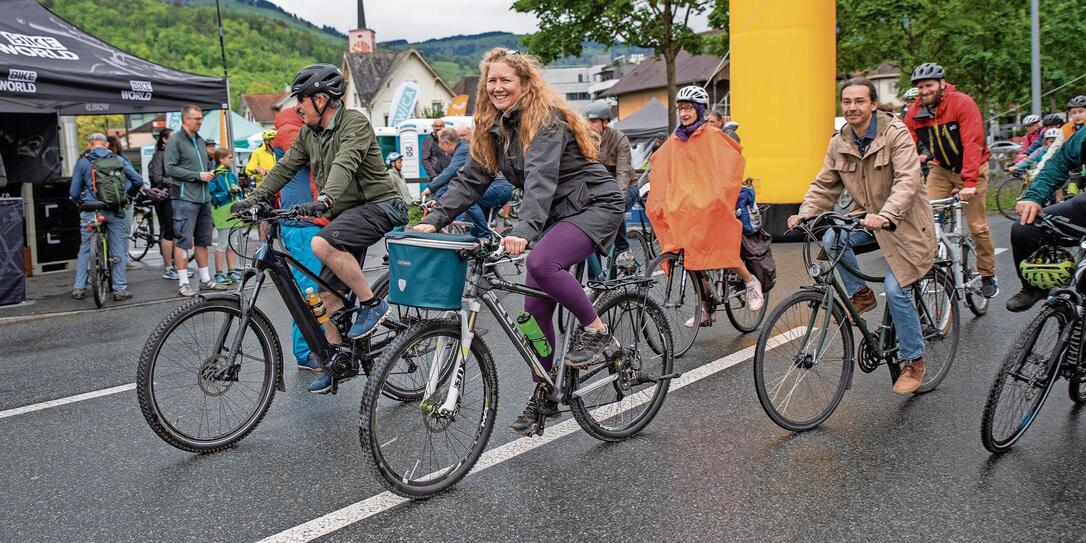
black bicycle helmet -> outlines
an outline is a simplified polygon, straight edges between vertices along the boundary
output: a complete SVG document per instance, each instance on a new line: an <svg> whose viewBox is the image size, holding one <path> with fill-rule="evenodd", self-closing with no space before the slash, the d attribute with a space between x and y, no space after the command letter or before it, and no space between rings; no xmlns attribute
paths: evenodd
<svg viewBox="0 0 1086 543"><path fill-rule="evenodd" d="M605 102L599 101L601 102L593 102L586 107L584 111L585 117L590 120L595 120L600 119L610 121L612 117L610 105Z"/></svg>
<svg viewBox="0 0 1086 543"><path fill-rule="evenodd" d="M312 96L318 93L324 93L333 98L341 98L344 94L345 83L343 75L337 67L329 64L314 64L304 68L298 72L293 81L291 88L291 96L303 97Z"/></svg>
<svg viewBox="0 0 1086 543"><path fill-rule="evenodd" d="M911 82L915 85L918 81L931 79L940 80L945 79L945 72L942 66L934 63L922 63L914 69L911 78Z"/></svg>
<svg viewBox="0 0 1086 543"><path fill-rule="evenodd" d="M1073 108L1086 108L1086 95L1078 95L1073 98L1068 102L1067 107L1068 109Z"/></svg>
<svg viewBox="0 0 1086 543"><path fill-rule="evenodd" d="M1061 126L1064 122L1063 118L1056 114L1049 114L1044 116L1042 123L1044 127L1057 126Z"/></svg>

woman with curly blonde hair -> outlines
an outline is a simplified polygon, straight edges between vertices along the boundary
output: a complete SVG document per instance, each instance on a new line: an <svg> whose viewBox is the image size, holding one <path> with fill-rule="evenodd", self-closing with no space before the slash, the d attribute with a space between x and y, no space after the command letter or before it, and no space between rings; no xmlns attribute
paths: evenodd
<svg viewBox="0 0 1086 543"><path fill-rule="evenodd" d="M523 253L531 241L536 245L526 260L526 284L544 291L577 317L584 328L578 331L565 361L570 367L581 368L600 363L618 350L618 343L598 315L578 281L568 271L596 251L602 252L613 243L624 213L624 200L615 180L598 160L598 140L584 119L544 81L537 60L513 50L497 48L486 53L480 65L481 76L478 88L469 161L451 181L435 209L414 229L430 233L444 227L481 197L497 175L503 174L509 182L525 191L518 222L500 242L512 256ZM539 382L522 415L509 428L516 433L529 436L536 431L539 417L557 417L557 405L546 397L545 385ZM525 301L525 310L533 315L552 346L555 340L553 315L557 305L552 301L529 297ZM553 362L550 357L542 361L548 371Z"/></svg>

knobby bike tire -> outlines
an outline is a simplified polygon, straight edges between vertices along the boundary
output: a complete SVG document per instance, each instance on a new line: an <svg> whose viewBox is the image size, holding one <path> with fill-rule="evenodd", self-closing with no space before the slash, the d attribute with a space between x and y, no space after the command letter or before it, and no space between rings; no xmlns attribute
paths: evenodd
<svg viewBox="0 0 1086 543"><path fill-rule="evenodd" d="M1069 333L1067 329L1077 318L1070 308L1062 304L1054 304L1045 306L1016 339L1000 366L988 395L982 416L981 437L984 448L993 453L1001 453L1011 448L1024 434L1032 424L1047 398L1056 380ZM1021 395L1025 408L1021 414L1015 413L1007 419L1006 431L1003 431L1004 421L995 419L1002 411L1014 408L1006 404L1003 392L1009 386L1025 385ZM1055 334L1051 331L1040 341L1042 334L1050 323L1056 327ZM1034 353L1034 345L1042 345L1040 353Z"/></svg>
<svg viewBox="0 0 1086 543"><path fill-rule="evenodd" d="M804 306L815 313L814 322L816 326L822 322L824 291L812 289L798 292L785 299L771 312L758 338L753 368L757 396L764 411L777 425L789 431L800 432L816 428L831 416L841 401L850 381L855 350L851 326L843 308L831 297L831 329L820 329L810 340L812 344L834 345L839 337L841 343L840 366L837 384L824 400L810 402L814 407L812 416L802 416L786 413L794 400L793 394L806 390L814 392L807 372L815 373L814 385L824 384L828 380L815 371L819 364L831 364L833 360L808 358L800 351L810 318L802 314ZM785 373L779 380L774 377L767 378L767 373L776 373L779 367ZM830 366L826 377L832 377L838 371ZM793 315L792 308L799 308L798 315Z"/></svg>
<svg viewBox="0 0 1086 543"><path fill-rule="evenodd" d="M91 269L89 271L89 280L91 284L92 296L95 303L98 308L104 307L107 297L109 288L108 255L103 255L102 236L101 232L93 232L89 239L90 247L90 256L89 261Z"/></svg>
<svg viewBox="0 0 1086 543"><path fill-rule="evenodd" d="M478 338L472 341L470 351L481 379L483 406L479 411L482 420L470 422L476 433L460 439L471 439L470 450L441 473L429 472L418 475L435 478L422 483L410 480L417 468L413 468L411 473L402 473L390 457L394 446L409 438L407 433L416 427L428 432L438 415L423 411L422 399L407 403L394 405L385 409L379 404L388 375L402 356L417 356L412 352L425 340L439 337L459 344L460 326L458 319L439 319L416 322L396 338L387 351L375 365L374 371L365 384L360 407L359 441L365 458L371 472L381 485L397 495L412 499L427 499L454 485L469 473L485 449L493 429L498 401L498 374L489 350L484 341ZM378 422L379 410L391 417L401 415L409 418L409 423L395 424L391 421L387 426L394 426L397 431L407 425L407 430L390 441L382 437L379 431L386 425ZM447 376L438 380L442 387L449 385Z"/></svg>
<svg viewBox="0 0 1086 543"><path fill-rule="evenodd" d="M575 395L569 403L574 419L587 434L602 441L620 441L633 436L644 429L657 414L662 406L670 385L670 378L658 379L672 373L674 360L669 324L664 312L652 297L638 291L614 290L602 296L596 304L598 314L608 325L622 346L621 360L581 370L568 369L569 383L589 387L594 384L601 385L580 397ZM627 418L626 414L642 406L644 408ZM615 380L608 385L601 382L613 376ZM664 346L661 352L653 348L653 343ZM635 390L638 385L652 384L644 389ZM649 334L657 337L655 342L648 341ZM642 353L639 348L651 349ZM604 377L595 377L605 371Z"/></svg>
<svg viewBox="0 0 1086 543"><path fill-rule="evenodd" d="M240 319L240 303L238 297L206 299L199 297L178 307L158 324L146 342L139 356L136 387L141 412L153 431L168 444L182 450L198 453L218 452L230 448L254 430L269 410L282 375L282 348L274 327L264 314L257 307L251 310L251 317L245 334L254 334L264 359L261 386L251 413L238 425L216 436L205 438L194 437L178 426L179 420L173 420L163 412L164 405L174 397L160 397L156 387L161 381L155 378L157 366L167 362L160 359L164 345L174 332L182 333L181 327L188 321L203 314L217 312L229 316L233 331ZM234 386L242 389L241 379L236 380L237 385L216 384L231 381L212 377L206 369L211 360L210 356L206 359L192 362L201 366L195 368L195 381L206 402L211 398L224 396ZM225 391L215 396L214 391L204 387L225 387ZM240 405L236 403L227 407L231 411Z"/></svg>

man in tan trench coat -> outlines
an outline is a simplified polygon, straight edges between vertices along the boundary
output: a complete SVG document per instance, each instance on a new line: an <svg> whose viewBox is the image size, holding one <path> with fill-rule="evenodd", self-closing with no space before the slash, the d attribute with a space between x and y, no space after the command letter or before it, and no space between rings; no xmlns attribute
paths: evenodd
<svg viewBox="0 0 1086 543"><path fill-rule="evenodd" d="M884 288L898 339L898 358L903 364L901 374L893 386L895 392L905 394L914 392L924 380L924 341L918 315L907 287L924 276L932 266L935 249L933 213L928 200L916 147L906 125L891 114L877 111L877 91L870 81L858 78L846 82L841 92L841 104L847 123L830 141L824 165L805 196L799 214L789 218L788 225L793 228L802 220L832 209L843 188L847 188L856 205L851 214L862 217L861 224L866 230L852 232L842 262L859 269L852 247L877 242L883 251L887 264ZM875 294L861 280L841 269L841 278L858 313L869 310L877 305ZM835 242L835 230L829 230L823 242L828 255Z"/></svg>

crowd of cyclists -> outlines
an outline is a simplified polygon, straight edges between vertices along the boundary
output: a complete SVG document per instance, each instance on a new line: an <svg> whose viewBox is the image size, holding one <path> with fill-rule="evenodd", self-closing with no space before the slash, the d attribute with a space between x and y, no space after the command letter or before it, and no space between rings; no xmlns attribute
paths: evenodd
<svg viewBox="0 0 1086 543"><path fill-rule="evenodd" d="M495 235L482 211L503 205L514 187L524 192L517 222L495 242L506 255L525 257L525 285L546 293L551 299L525 297L524 307L551 346L556 341L554 318L559 305L580 323L565 354L564 367L583 370L607 364L624 349L571 269L594 254L614 253L619 268L641 265L630 246L624 218L638 196L628 137L611 126L611 108L601 103L577 112L543 80L538 61L515 50L495 48L483 56L473 130L439 127L428 150L432 160L431 183L423 194L435 201L421 221L408 227L409 192L401 172L403 156L383 154L366 115L343 106L345 83L339 68L321 63L299 71L290 89L298 101L293 139L268 166L255 172L263 178L252 193L228 207L234 217L254 216L254 210L279 197L280 206L293 206L305 229L292 242L284 230L284 241L292 254L310 252L324 282L357 300L358 308L344 308L343 298L321 288L318 294L327 313L356 312L345 338L330 324L322 328L331 347L371 336L391 314L390 303L375 294L360 265L367 251L395 229L436 235L458 218L471 218L476 238ZM955 195L963 202L984 298L998 296L994 243L986 211L990 155L977 102L950 83L941 65L925 62L914 69L901 112L881 107L876 86L864 78L849 79L840 88L839 100L846 124L830 138L824 162L787 227L795 228L832 209L846 189L855 203L848 213L863 228L842 239L833 227L825 231L821 258L837 259L858 270L855 248L877 244L885 264L884 293L895 330L900 371L891 388L898 394L916 393L926 373L924 333L910 286L923 279L935 263L937 246L931 201ZM699 86L680 88L673 105L679 122L673 133L657 139L647 163L651 188L645 207L662 252L683 252L687 270L729 270L744 281L746 301L755 312L765 304L763 286L739 256L745 225L736 214L745 166L736 124L710 108L709 94ZM1006 304L1009 311L1026 311L1049 293L1025 280L1029 267L1049 264L1034 257L1051 238L1034 224L1039 215L1060 216L1086 228L1086 194L1047 206L1086 159L1086 95L1070 101L1066 123L1059 115L1027 116L1025 144L1010 170L1036 172L1016 208L1020 218L1011 231L1012 252L1021 288ZM534 435L545 419L558 416L558 406L544 384L533 374L534 388L521 415L509 427L515 434ZM336 376L327 368L329 353L309 352L296 331L294 351L300 368L324 372L309 388L318 394L334 390ZM866 282L842 269L840 278L858 315L876 308L879 300ZM554 366L553 353L539 358L546 371ZM690 319L670 326L703 326ZM227 178L224 192L236 193ZM670 270L647 270L650 277Z"/></svg>

